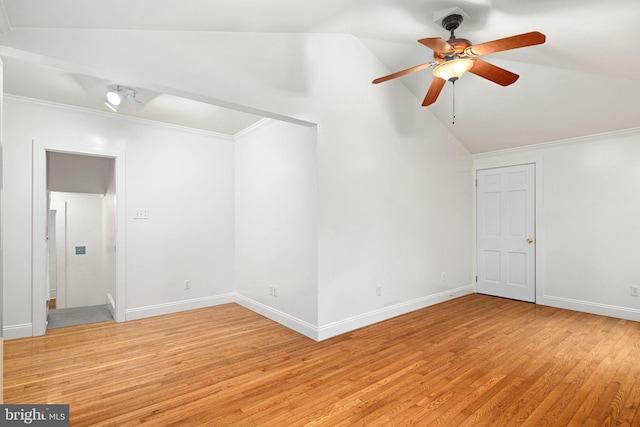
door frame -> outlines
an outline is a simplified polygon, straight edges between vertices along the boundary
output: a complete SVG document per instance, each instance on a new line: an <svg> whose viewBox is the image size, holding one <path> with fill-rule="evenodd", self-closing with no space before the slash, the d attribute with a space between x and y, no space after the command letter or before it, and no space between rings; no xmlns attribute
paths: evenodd
<svg viewBox="0 0 640 427"><path fill-rule="evenodd" d="M511 156L507 153L503 158L493 157L489 157L490 155L476 155L473 159L472 184L473 189L472 193L473 233L472 265L475 278L474 281L477 290L478 259L477 246L478 241L477 236L477 188L476 184L477 174L479 170L517 166L527 164L533 164L535 173L535 189L534 193L535 201L535 219L536 241L534 258L535 262L535 304L539 303L544 300L544 240L544 230L542 210L543 204L543 158L540 156L528 156L524 157L520 155Z"/></svg>
<svg viewBox="0 0 640 427"><path fill-rule="evenodd" d="M46 256L47 247L46 238L46 233L48 213L47 192L47 175L46 152L55 152L113 158L115 163L116 212L116 293L113 297L115 305L114 321L119 322L124 322L126 313L125 302L125 229L126 217L125 202L126 198L125 189L125 151L116 151L106 150L98 145L82 145L61 141L52 141L32 140L32 151L33 155L32 172L33 176L32 187L32 324L32 336L43 335L46 331L46 271L47 267Z"/></svg>
<svg viewBox="0 0 640 427"><path fill-rule="evenodd" d="M55 234L56 242L54 242L56 246L55 252L56 254L56 271L57 275L56 280L56 309L66 308L66 253L66 203L65 201L63 210L56 209L56 222L52 225L50 220L49 223L49 236L51 236L52 232L51 228L53 228ZM52 242L51 237L49 237L48 244L50 253ZM60 252L57 246L61 245L61 244L65 246ZM65 266L63 269L59 268L61 264ZM49 258L49 263L51 263L51 258ZM52 211L51 206L50 207L50 212ZM60 226L58 224L62 222Z"/></svg>

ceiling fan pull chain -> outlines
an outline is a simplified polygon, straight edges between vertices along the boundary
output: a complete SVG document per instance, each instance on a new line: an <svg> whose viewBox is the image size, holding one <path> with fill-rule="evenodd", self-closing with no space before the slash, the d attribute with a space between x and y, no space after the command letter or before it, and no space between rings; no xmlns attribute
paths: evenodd
<svg viewBox="0 0 640 427"><path fill-rule="evenodd" d="M453 91L453 101L452 118L452 124L456 125L455 124L455 81L452 81Z"/></svg>

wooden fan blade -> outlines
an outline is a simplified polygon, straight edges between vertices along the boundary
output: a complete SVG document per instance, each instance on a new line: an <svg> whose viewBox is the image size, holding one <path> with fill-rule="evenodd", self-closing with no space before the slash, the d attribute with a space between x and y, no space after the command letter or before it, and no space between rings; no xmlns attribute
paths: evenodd
<svg viewBox="0 0 640 427"><path fill-rule="evenodd" d="M477 75L500 85L507 86L515 82L519 77L519 75L489 63L480 59L475 59L472 67L469 72Z"/></svg>
<svg viewBox="0 0 640 427"><path fill-rule="evenodd" d="M434 63L427 63L419 65L400 71L396 72L386 76L375 79L372 83L376 84L390 80L399 77L415 72L431 67Z"/></svg>
<svg viewBox="0 0 640 427"><path fill-rule="evenodd" d="M442 89L446 83L446 80L434 76L433 80L423 101L422 106L427 106L433 104L437 99Z"/></svg>
<svg viewBox="0 0 640 427"><path fill-rule="evenodd" d="M418 40L418 42L432 49L437 53L452 53L456 50L448 43L441 38L437 37L438 38L425 38Z"/></svg>
<svg viewBox="0 0 640 427"><path fill-rule="evenodd" d="M539 32L536 31L496 40L471 46L468 48L474 55L485 55L498 52L535 45L542 44L546 41L546 36Z"/></svg>

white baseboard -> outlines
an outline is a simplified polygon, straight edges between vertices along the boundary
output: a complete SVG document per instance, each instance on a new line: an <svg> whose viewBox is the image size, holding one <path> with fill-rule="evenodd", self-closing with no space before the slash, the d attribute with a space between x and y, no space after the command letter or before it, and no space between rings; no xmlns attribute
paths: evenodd
<svg viewBox="0 0 640 427"><path fill-rule="evenodd" d="M241 305L280 324L317 341L321 341L329 338L410 312L476 292L476 284L471 284L436 294L397 304L336 322L318 327L239 294L236 294L236 302Z"/></svg>
<svg viewBox="0 0 640 427"><path fill-rule="evenodd" d="M106 300L107 307L113 319L116 319L116 312L115 301L111 294L107 292L107 302Z"/></svg>
<svg viewBox="0 0 640 427"><path fill-rule="evenodd" d="M218 305L235 302L234 294L219 295L192 299L161 304L128 309L126 311L126 321L168 314Z"/></svg>
<svg viewBox="0 0 640 427"><path fill-rule="evenodd" d="M3 338L6 340L22 338L29 337L33 336L33 332L32 323L28 323L24 324L10 325L3 327Z"/></svg>
<svg viewBox="0 0 640 427"><path fill-rule="evenodd" d="M408 313L414 311L476 292L476 284L475 283L443 292L400 303L346 319L321 326L318 329L318 341L324 340L335 336Z"/></svg>
<svg viewBox="0 0 640 427"><path fill-rule="evenodd" d="M475 283L450 290L393 305L321 326L314 325L239 294L226 294L128 309L126 311L126 321L156 316L235 302L255 312L316 341L320 341L426 307L476 292ZM32 323L5 326L3 330L5 340L32 336ZM626 310L627 317L618 314L613 317L628 318L632 320L640 320L640 310ZM586 311L571 307L565 307L558 305L558 307ZM112 299L108 297L108 304L111 309ZM597 314L612 315L608 313L595 313Z"/></svg>
<svg viewBox="0 0 640 427"><path fill-rule="evenodd" d="M242 306L282 325L314 340L318 341L318 329L316 326L275 309L247 297L236 293L235 296L236 297L235 302Z"/></svg>
<svg viewBox="0 0 640 427"><path fill-rule="evenodd" d="M547 295L543 295L542 301L536 301L537 304L559 308L583 312L599 315L623 319L635 321L640 321L640 309L636 309L591 302L566 298Z"/></svg>

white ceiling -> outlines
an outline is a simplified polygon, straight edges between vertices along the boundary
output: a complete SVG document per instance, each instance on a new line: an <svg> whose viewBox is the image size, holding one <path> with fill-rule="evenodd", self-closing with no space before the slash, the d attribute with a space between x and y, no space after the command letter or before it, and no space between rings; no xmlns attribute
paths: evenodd
<svg viewBox="0 0 640 427"><path fill-rule="evenodd" d="M75 73L29 61L8 57L3 59L4 67L4 94L15 95L112 113L104 103L108 84L116 83L85 74ZM118 109L118 114L144 119L204 130L230 136L236 135L264 118L261 116L221 107L211 104L142 88L136 88L136 99L146 105L142 111L136 111L131 103L123 102Z"/></svg>
<svg viewBox="0 0 640 427"><path fill-rule="evenodd" d="M234 0L189 0L181 2L162 0L4 0L4 18L0 20L0 31L7 35L16 29L69 28L149 31L199 31L261 33L349 33L358 37L391 72L429 61L433 52L416 42L421 37L448 37L448 32L433 20L434 13L459 6L470 16L455 33L477 43L535 30L547 34L546 44L482 57L487 61L519 74L521 78L512 86L502 87L470 74L463 76L455 85L456 124L452 124L452 86L448 83L436 104L426 108L471 151L475 153L640 127L640 24L640 2L636 0L478 0L455 1L445 0ZM21 60L5 58L5 89L7 93L103 110L102 99L107 81L80 73L71 73ZM260 115L232 111L205 103L138 88L138 98L148 104L141 117L233 135L261 119ZM405 86L415 95L415 109L419 107L433 76L429 69L382 84Z"/></svg>

